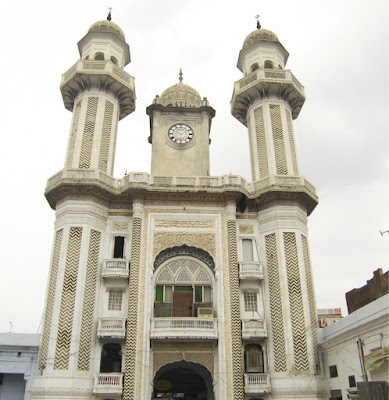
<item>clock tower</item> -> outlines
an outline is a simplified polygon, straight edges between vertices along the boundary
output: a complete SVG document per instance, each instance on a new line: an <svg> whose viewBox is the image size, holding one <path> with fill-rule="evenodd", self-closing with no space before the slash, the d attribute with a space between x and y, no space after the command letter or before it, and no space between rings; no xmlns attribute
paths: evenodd
<svg viewBox="0 0 389 400"><path fill-rule="evenodd" d="M210 106L206 98L202 99L197 91L182 82L182 71L180 71L178 83L166 89L159 98L158 94L146 111L150 118L150 132L149 141L152 145L151 175L156 176L210 176L209 147L210 141L209 137L212 118L215 116L215 110Z"/></svg>

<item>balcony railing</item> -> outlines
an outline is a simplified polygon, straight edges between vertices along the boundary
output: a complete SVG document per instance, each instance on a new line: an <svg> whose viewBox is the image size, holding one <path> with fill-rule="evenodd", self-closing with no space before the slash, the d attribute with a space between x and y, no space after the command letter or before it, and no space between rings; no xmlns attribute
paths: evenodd
<svg viewBox="0 0 389 400"><path fill-rule="evenodd" d="M216 339L218 338L217 318L202 318L180 317L172 317L170 318L153 318L151 322L151 339L178 338L193 338Z"/></svg>
<svg viewBox="0 0 389 400"><path fill-rule="evenodd" d="M125 318L117 318L107 317L105 318L100 318L98 321L97 337L102 338L107 337L112 338L121 338L121 339L125 338Z"/></svg>
<svg viewBox="0 0 389 400"><path fill-rule="evenodd" d="M121 259L108 259L104 261L102 272L102 277L105 278L128 278L129 276L129 260Z"/></svg>
<svg viewBox="0 0 389 400"><path fill-rule="evenodd" d="M106 374L99 374L95 376L94 382L93 393L99 395L121 395L123 390L123 373L108 373Z"/></svg>
<svg viewBox="0 0 389 400"><path fill-rule="evenodd" d="M245 389L245 393L252 395L257 395L269 393L271 391L270 376L271 375L259 373L244 373Z"/></svg>
<svg viewBox="0 0 389 400"><path fill-rule="evenodd" d="M264 279L263 270L263 266L258 262L250 261L252 262L240 262L239 265L239 278L242 279L253 279L260 280Z"/></svg>
<svg viewBox="0 0 389 400"><path fill-rule="evenodd" d="M243 319L242 322L242 339L260 338L264 338L268 336L265 321L261 319Z"/></svg>

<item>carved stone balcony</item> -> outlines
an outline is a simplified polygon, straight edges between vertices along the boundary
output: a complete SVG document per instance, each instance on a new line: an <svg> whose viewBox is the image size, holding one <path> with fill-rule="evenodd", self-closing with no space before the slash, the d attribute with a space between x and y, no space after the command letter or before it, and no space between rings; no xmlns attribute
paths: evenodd
<svg viewBox="0 0 389 400"><path fill-rule="evenodd" d="M216 340L218 337L218 333L217 318L202 318L180 317L172 317L170 318L153 318L151 322L151 333L150 338L153 339L209 339Z"/></svg>
<svg viewBox="0 0 389 400"><path fill-rule="evenodd" d="M259 262L251 261L249 262L240 262L239 265L239 277L241 280L246 279L256 280L260 280L264 279L263 268L263 267Z"/></svg>
<svg viewBox="0 0 389 400"><path fill-rule="evenodd" d="M261 373L246 373L244 375L245 389L245 393L251 395L263 395L271 392L270 375Z"/></svg>
<svg viewBox="0 0 389 400"><path fill-rule="evenodd" d="M129 260L121 259L108 259L104 261L102 272L102 277L105 278L128 278L129 276Z"/></svg>
<svg viewBox="0 0 389 400"><path fill-rule="evenodd" d="M122 393L123 389L123 373L101 373L96 375L94 380L93 393L98 396L115 396L119 396L116 398L121 398Z"/></svg>
<svg viewBox="0 0 389 400"><path fill-rule="evenodd" d="M242 338L245 339L257 339L266 338L268 335L266 327L265 321L261 319L242 319Z"/></svg>
<svg viewBox="0 0 389 400"><path fill-rule="evenodd" d="M105 318L99 318L98 322L97 336L100 338L114 338L125 339L125 318L117 318L107 317Z"/></svg>

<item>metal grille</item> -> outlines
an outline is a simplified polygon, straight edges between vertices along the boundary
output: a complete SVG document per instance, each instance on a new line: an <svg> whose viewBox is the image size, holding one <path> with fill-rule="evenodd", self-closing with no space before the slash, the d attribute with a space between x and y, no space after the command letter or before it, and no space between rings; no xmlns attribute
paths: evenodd
<svg viewBox="0 0 389 400"><path fill-rule="evenodd" d="M121 310L122 304L122 300L123 292L120 290L110 290L109 293L108 306L108 310L119 311Z"/></svg>
<svg viewBox="0 0 389 400"><path fill-rule="evenodd" d="M245 311L248 312L256 312L257 310L257 293L254 291L245 291L244 294L244 303Z"/></svg>

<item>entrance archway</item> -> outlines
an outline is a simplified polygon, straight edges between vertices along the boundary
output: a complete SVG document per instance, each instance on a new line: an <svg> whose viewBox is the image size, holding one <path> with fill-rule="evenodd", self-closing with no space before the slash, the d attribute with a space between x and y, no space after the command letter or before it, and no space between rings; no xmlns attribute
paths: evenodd
<svg viewBox="0 0 389 400"><path fill-rule="evenodd" d="M167 364L160 368L155 375L154 382L153 399L164 399L205 400L214 400L213 383L213 379L209 370L200 364L189 362L182 360L183 361Z"/></svg>

